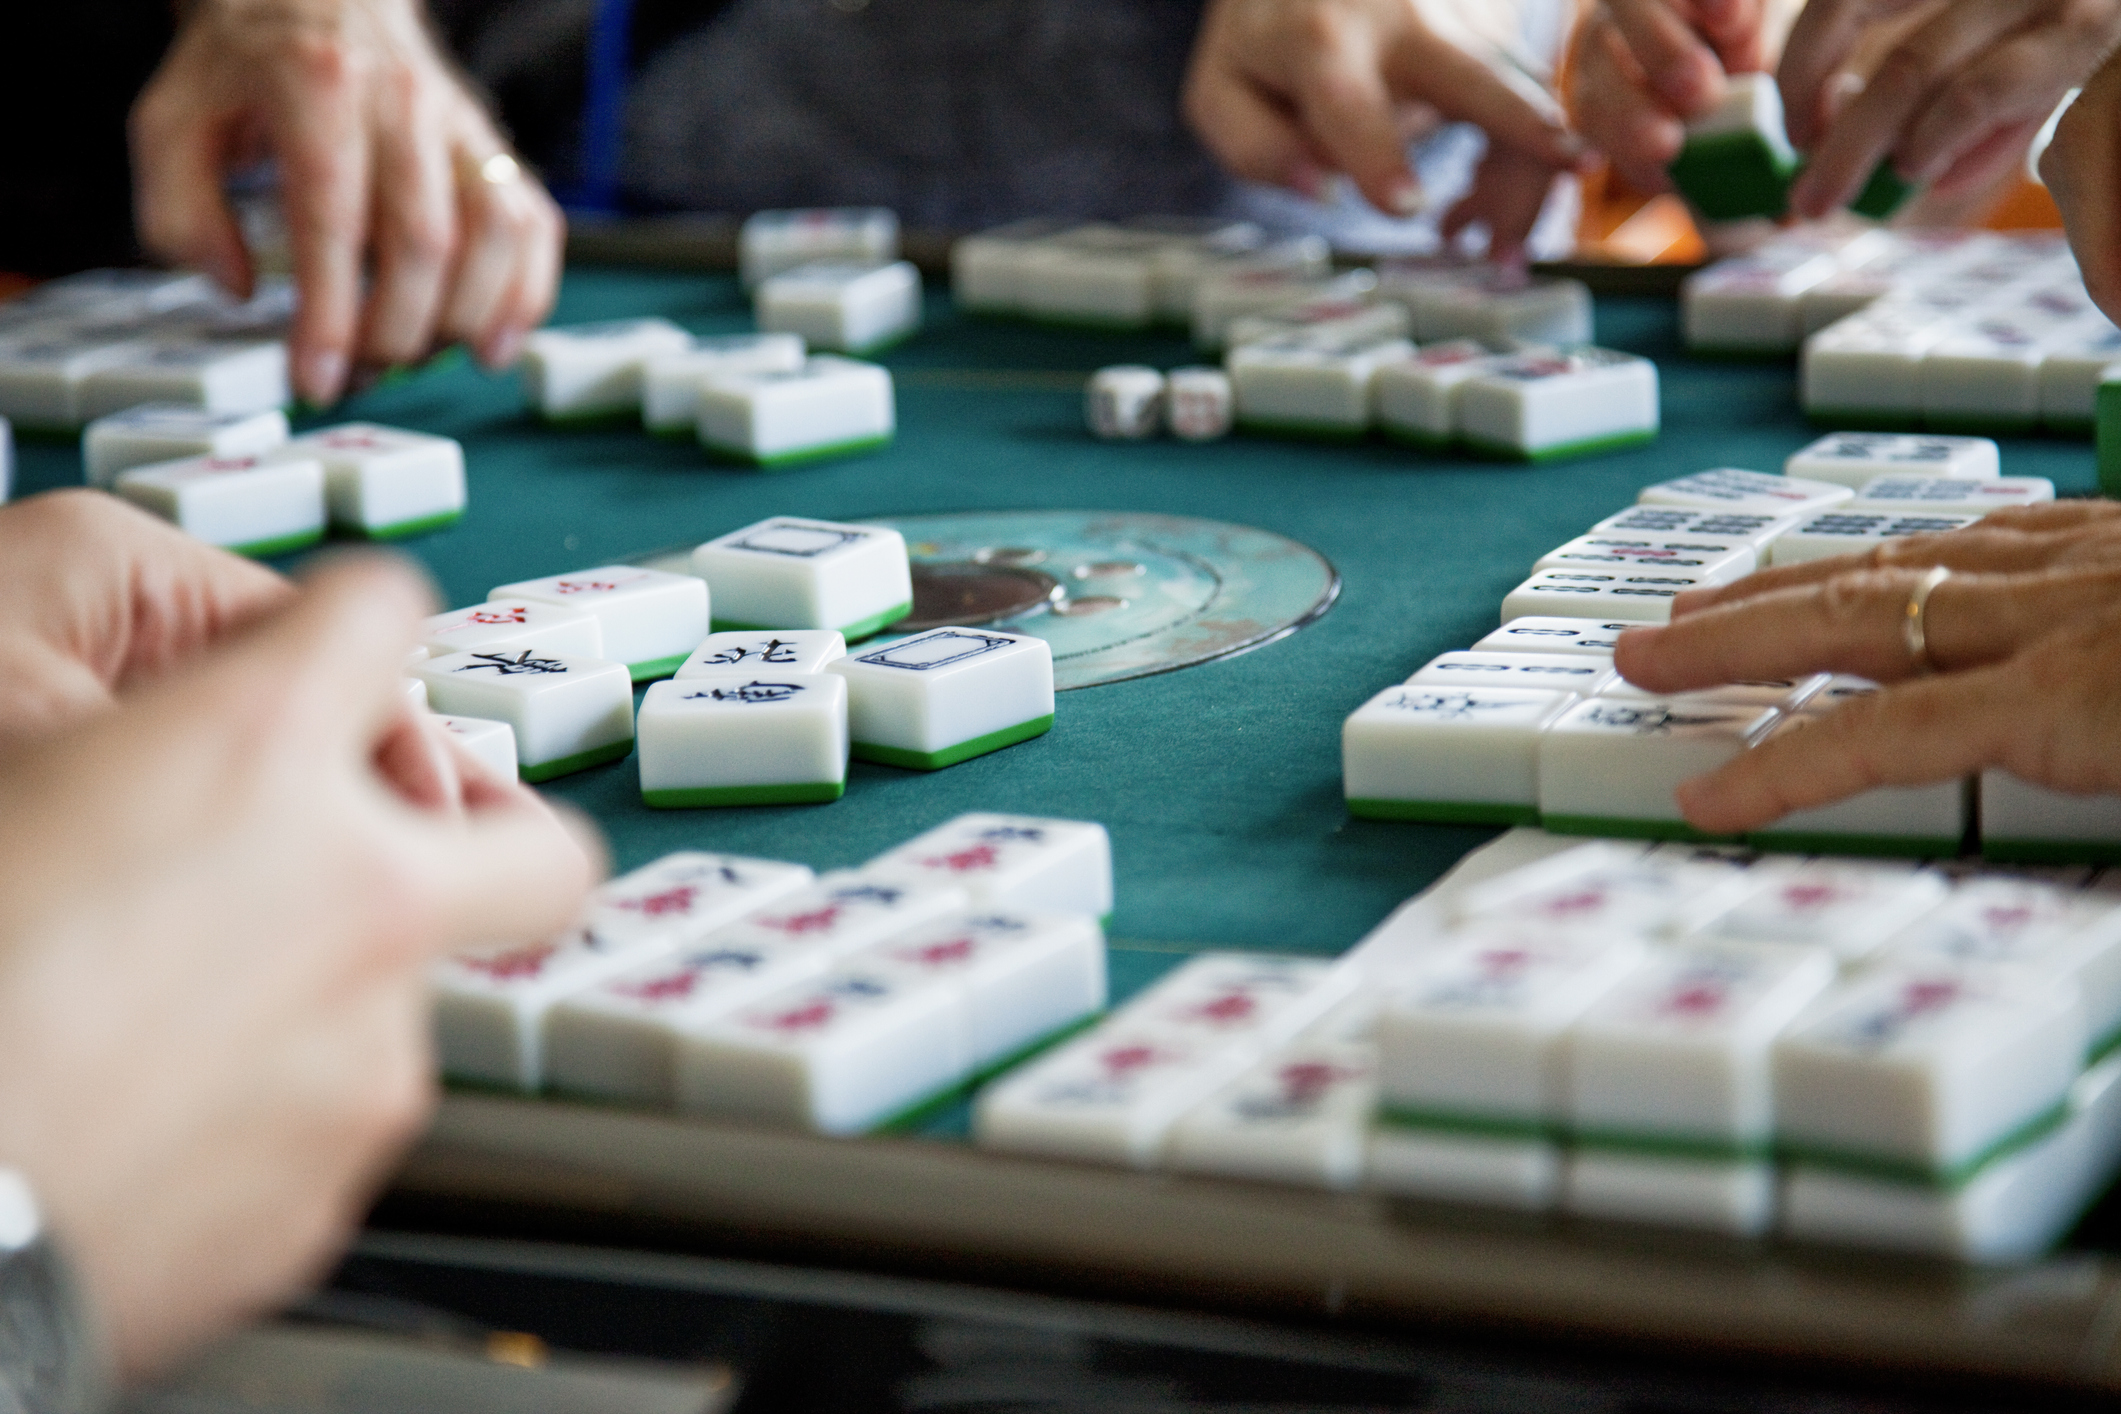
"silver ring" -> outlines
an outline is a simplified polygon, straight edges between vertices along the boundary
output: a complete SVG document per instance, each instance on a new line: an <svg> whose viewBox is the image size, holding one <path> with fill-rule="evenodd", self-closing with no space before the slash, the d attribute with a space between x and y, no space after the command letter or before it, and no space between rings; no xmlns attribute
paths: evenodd
<svg viewBox="0 0 2121 1414"><path fill-rule="evenodd" d="M1953 571L1940 564L1928 570L1914 586L1906 603L1902 625L1903 639L1911 659L1919 672L1926 674L1936 672L1936 664L1930 659L1926 626L1926 610L1931 595L1936 588L1951 577Z"/></svg>

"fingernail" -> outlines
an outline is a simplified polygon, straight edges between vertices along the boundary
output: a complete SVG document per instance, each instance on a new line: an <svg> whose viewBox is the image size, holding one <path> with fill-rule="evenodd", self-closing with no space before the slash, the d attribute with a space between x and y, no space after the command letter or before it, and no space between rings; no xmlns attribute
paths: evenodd
<svg viewBox="0 0 2121 1414"><path fill-rule="evenodd" d="M317 404L327 406L336 401L342 389L347 373L347 360L344 354L331 350L320 350L310 354L305 360L303 382L306 396Z"/></svg>
<svg viewBox="0 0 2121 1414"><path fill-rule="evenodd" d="M1410 178L1400 178L1393 181L1388 187L1386 193L1386 209L1399 216L1408 217L1421 213L1428 205L1426 194L1419 184Z"/></svg>
<svg viewBox="0 0 2121 1414"><path fill-rule="evenodd" d="M505 328L493 339L486 352L485 361L490 368L497 370L508 368L515 363L520 353L526 337L525 331L515 326Z"/></svg>

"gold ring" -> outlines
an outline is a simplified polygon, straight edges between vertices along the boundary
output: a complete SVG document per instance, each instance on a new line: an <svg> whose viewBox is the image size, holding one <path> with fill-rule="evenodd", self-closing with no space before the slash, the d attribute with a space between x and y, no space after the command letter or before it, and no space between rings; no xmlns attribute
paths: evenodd
<svg viewBox="0 0 2121 1414"><path fill-rule="evenodd" d="M517 181L521 174L520 165L512 155L504 152L497 152L486 158L477 165L477 172L480 180L490 186L505 186Z"/></svg>
<svg viewBox="0 0 2121 1414"><path fill-rule="evenodd" d="M1904 610L1902 626L1903 639L1912 660L1919 672L1926 674L1936 672L1936 666L1930 657L1926 627L1926 609L1931 595L1936 588L1952 576L1952 570L1942 565L1929 569L1913 587Z"/></svg>

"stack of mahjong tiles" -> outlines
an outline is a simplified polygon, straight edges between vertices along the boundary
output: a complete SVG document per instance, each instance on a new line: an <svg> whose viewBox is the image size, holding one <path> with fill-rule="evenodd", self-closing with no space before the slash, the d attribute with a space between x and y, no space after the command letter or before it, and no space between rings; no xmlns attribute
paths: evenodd
<svg viewBox="0 0 2121 1414"><path fill-rule="evenodd" d="M548 422L597 423L639 416L650 433L695 438L715 457L771 469L887 446L895 431L895 399L890 373L877 364L825 354L810 355L802 335L786 332L697 337L663 318L646 318L540 329L526 343L522 366L526 397Z"/></svg>
<svg viewBox="0 0 2121 1414"><path fill-rule="evenodd" d="M313 545L329 530L357 539L398 539L446 528L460 520L468 504L462 448L454 439L364 423L342 424L290 439L287 418L277 407L253 412L219 412L181 403L147 403L97 418L86 427L82 443L88 481L169 520L204 541L248 555L277 554Z"/></svg>
<svg viewBox="0 0 2121 1414"><path fill-rule="evenodd" d="M1051 650L1042 639L995 630L945 626L849 649L909 614L913 591L905 539L890 528L780 516L755 523L697 546L685 574L615 564L498 586L486 602L431 618L409 674L423 685L426 705L452 718L504 722L512 730L519 774L534 783L621 759L638 747L643 802L657 808L823 803L842 797L850 756L913 770L938 770L1042 735L1054 722ZM635 716L632 687L651 682Z"/></svg>
<svg viewBox="0 0 2121 1414"><path fill-rule="evenodd" d="M2023 1259L2051 1245L2108 1183L2121 1157L2121 892L2086 886L2086 870L2017 874L1596 844L1562 852L1460 891L1447 905L1418 900L1382 925L1363 948L1364 992L1382 999L1374 1034L1379 1117L1369 1152L1369 1187L1393 1195L1802 1242L1881 1247L1970 1260Z"/></svg>
<svg viewBox="0 0 2121 1414"><path fill-rule="evenodd" d="M44 283L0 306L0 413L20 429L70 433L97 418L145 403L179 403L215 414L251 414L284 407L290 400L284 334L293 312L293 286L285 281L264 281L251 301L235 302L202 276L147 270L91 270Z"/></svg>
<svg viewBox="0 0 2121 1414"><path fill-rule="evenodd" d="M855 869L818 876L802 865L693 852L671 855L599 888L578 925L552 940L454 955L434 968L435 1019L441 1068L451 1080L846 1134L870 1131L950 1097L1080 1026L1107 1004L1103 920L1113 906L1109 840L1099 824L995 814L958 816Z"/></svg>
<svg viewBox="0 0 2121 1414"><path fill-rule="evenodd" d="M1679 593L1738 580L1761 566L1864 551L1889 538L1962 529L1996 508L2052 498L2044 479L1999 477L1995 444L1978 439L1835 434L1793 455L1788 476L1724 468L1645 488L1637 503L1549 553L1503 602L1500 627L1465 651L1444 653L1356 709L1343 726L1344 790L1351 815L1436 823L1539 824L1556 833L1698 840L1678 809L1675 788L1770 738L1800 732L1877 686L1860 679L1817 674L1797 680L1749 682L1660 697L1621 680L1611 665L1619 634L1634 625L1667 621ZM1758 848L1922 857L1956 855L1979 830L1982 852L2002 861L2121 859L2121 798L2070 796L1991 770L1978 782L1876 788L1839 803L1793 813L1747 838Z"/></svg>
<svg viewBox="0 0 2121 1414"><path fill-rule="evenodd" d="M2069 248L2056 234L2008 235L1980 232L1825 231L1802 229L1773 238L1751 254L1720 262L1689 278L1681 296L1688 347L1700 352L1785 353L1802 347L1801 401L1812 418L1845 427L2021 432L2037 427L2073 435L2088 433L2095 424L2098 386L2106 369L2121 358L2121 333L2091 301Z"/></svg>

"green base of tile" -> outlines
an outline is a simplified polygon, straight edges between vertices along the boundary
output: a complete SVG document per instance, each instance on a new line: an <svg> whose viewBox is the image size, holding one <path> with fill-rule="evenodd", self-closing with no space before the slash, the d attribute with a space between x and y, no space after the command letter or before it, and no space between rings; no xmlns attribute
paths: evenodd
<svg viewBox="0 0 2121 1414"><path fill-rule="evenodd" d="M798 784L755 785L654 790L643 790L642 799L647 806L659 809L680 809L827 803L841 799L845 789L844 780Z"/></svg>
<svg viewBox="0 0 2121 1414"><path fill-rule="evenodd" d="M1950 1193L1959 1190L1988 1167L2035 1144L2063 1126L2071 1116L2069 1104L2060 1101L1960 1162L1941 1167L1901 1158L1799 1144L1782 1145L1778 1151L1782 1161L1807 1164L1857 1177Z"/></svg>
<svg viewBox="0 0 2121 1414"><path fill-rule="evenodd" d="M1943 858L1959 855L1962 841L1960 837L1921 837L1798 831L1790 832L1764 831L1745 836L1746 845L1764 852L1911 858Z"/></svg>
<svg viewBox="0 0 2121 1414"><path fill-rule="evenodd" d="M671 675L691 656L687 653L634 663L628 665L631 679L635 684L657 680Z"/></svg>
<svg viewBox="0 0 2121 1414"><path fill-rule="evenodd" d="M2121 841L2000 839L1984 837L1981 842L1981 853L1984 858L2001 863L2028 864L2121 864Z"/></svg>
<svg viewBox="0 0 2121 1414"><path fill-rule="evenodd" d="M1880 162L1857 197L1850 203L1848 209L1857 214L1881 222L1890 219L1915 193L1917 188L1899 176L1889 161Z"/></svg>
<svg viewBox="0 0 2121 1414"><path fill-rule="evenodd" d="M935 752L920 752L897 747L856 741L851 744L851 754L857 759L909 769L927 771L941 769L1042 735L1052 727L1054 717L1046 715L968 740Z"/></svg>
<svg viewBox="0 0 2121 1414"><path fill-rule="evenodd" d="M703 443L705 450L716 459L749 466L765 471L776 471L807 464L881 450L891 445L894 435L886 434L881 436L858 438L780 453L762 455L743 449Z"/></svg>
<svg viewBox="0 0 2121 1414"><path fill-rule="evenodd" d="M1715 222L1753 217L1778 218L1787 210L1789 185L1797 169L1796 163L1771 148L1757 133L1745 131L1690 138L1666 171L1674 185L1701 214Z"/></svg>
<svg viewBox="0 0 2121 1414"><path fill-rule="evenodd" d="M233 553L251 558L266 558L309 548L321 543L325 533L320 529L287 536L277 537L223 547Z"/></svg>
<svg viewBox="0 0 2121 1414"><path fill-rule="evenodd" d="M1348 814L1358 818L1448 824L1531 826L1540 822L1537 806L1481 803L1443 802L1372 798L1350 798L1347 802Z"/></svg>
<svg viewBox="0 0 2121 1414"><path fill-rule="evenodd" d="M521 765L518 775L526 782L535 784L624 758L633 751L634 739L630 737L566 757L535 765Z"/></svg>
<svg viewBox="0 0 2121 1414"><path fill-rule="evenodd" d="M1556 1127L1540 1120L1403 1106L1387 1105L1378 1109L1377 1122L1381 1127L1413 1130L1447 1136L1522 1142L1558 1142L1561 1136Z"/></svg>
<svg viewBox="0 0 2121 1414"><path fill-rule="evenodd" d="M1066 316L1046 314L1029 314L1021 317L1032 325L1066 331L1104 333L1146 333L1155 326L1151 319L1109 318L1094 316Z"/></svg>
<svg viewBox="0 0 2121 1414"><path fill-rule="evenodd" d="M453 526L463 519L464 511L459 509L425 517L416 518L376 527L352 526L336 526L335 529L352 538L374 541L392 541L430 533Z"/></svg>
<svg viewBox="0 0 2121 1414"><path fill-rule="evenodd" d="M870 637L913 612L910 599L885 611L837 628L850 644ZM716 632L758 632L790 629L789 625L764 624L716 618L711 621L711 631Z"/></svg>
<svg viewBox="0 0 2121 1414"><path fill-rule="evenodd" d="M1645 839L1722 844L1742 843L1741 837L1733 835L1712 835L1698 830L1682 821L1649 820L1630 818L1543 814L1540 819L1541 827L1551 833L1634 839Z"/></svg>
<svg viewBox="0 0 2121 1414"><path fill-rule="evenodd" d="M1573 1148L1592 1152L1732 1165L1769 1163L1774 1155L1772 1143L1767 1137L1750 1141L1721 1137L1591 1129L1571 1129L1567 1140Z"/></svg>
<svg viewBox="0 0 2121 1414"><path fill-rule="evenodd" d="M1235 424L1237 430L1245 433L1297 440L1342 443L1352 443L1362 441L1367 433L1367 426L1350 427L1343 424L1277 419L1239 418Z"/></svg>
<svg viewBox="0 0 2121 1414"><path fill-rule="evenodd" d="M1066 1024L983 1066L966 1080L921 1100L874 1126L871 1133L905 1132L919 1129L950 1106L966 1099L987 1083L1087 1031L1105 1018L1106 1012L1097 1011Z"/></svg>
<svg viewBox="0 0 2121 1414"><path fill-rule="evenodd" d="M1530 451L1468 435L1461 438L1464 448L1473 455L1487 460L1537 464L1610 453L1650 445L1658 439L1656 429L1579 440Z"/></svg>
<svg viewBox="0 0 2121 1414"><path fill-rule="evenodd" d="M1386 440L1430 453L1441 454L1452 450L1456 445L1456 438L1452 436L1441 436L1409 429L1381 425L1378 430L1381 436Z"/></svg>

